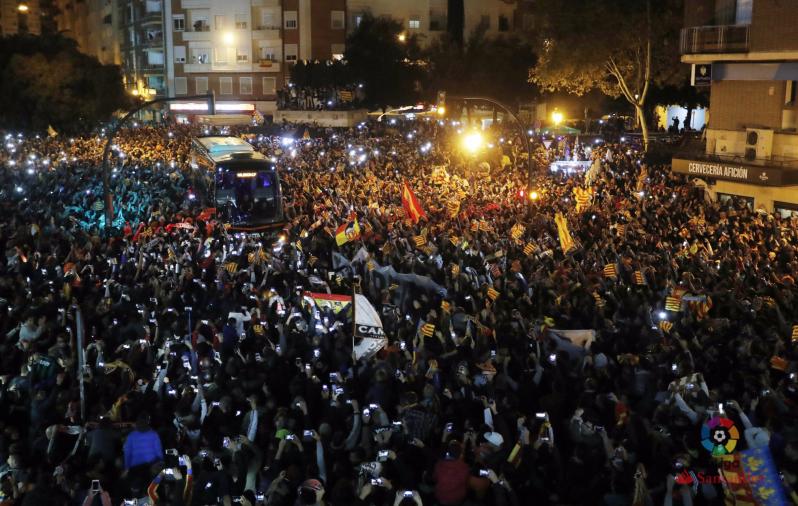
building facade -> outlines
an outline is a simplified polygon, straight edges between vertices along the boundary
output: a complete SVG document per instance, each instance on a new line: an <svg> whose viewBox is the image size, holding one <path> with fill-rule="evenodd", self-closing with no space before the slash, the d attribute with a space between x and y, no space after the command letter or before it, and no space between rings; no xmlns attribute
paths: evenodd
<svg viewBox="0 0 798 506"><path fill-rule="evenodd" d="M37 35L41 34L41 20L42 14L38 0L0 0L0 36L9 36L19 34L32 34Z"/></svg>
<svg viewBox="0 0 798 506"><path fill-rule="evenodd" d="M735 196L745 199L752 207L779 212L785 216L798 212L798 106L795 99L798 74L798 12L795 3L776 0L686 0L685 5L685 27L681 33L680 48L683 62L691 65L695 85L710 85L709 121L704 140L696 150L686 150L673 158L673 171L692 175L704 180L714 198L723 199Z"/></svg>
<svg viewBox="0 0 798 506"><path fill-rule="evenodd" d="M276 94L286 83L290 75L290 66L300 60L315 60L324 61L343 57L346 32L346 0L167 0L165 17L168 21L166 44L167 51L166 60L167 89L174 97L204 94L211 91L215 93L218 113L249 114L256 110L266 114L276 109ZM171 109L179 114L201 113L207 107L203 103L189 100L172 104Z"/></svg>
<svg viewBox="0 0 798 506"><path fill-rule="evenodd" d="M348 18L348 31L353 31L358 25L363 16L368 13L375 17L388 17L400 21L404 27L406 37L416 36L420 45L426 46L440 36L450 32L454 37L468 39L469 35L480 28L484 28L488 37L514 33L518 34L529 28L531 21L531 2L527 0L410 0L406 1L386 0L349 0L347 4Z"/></svg>

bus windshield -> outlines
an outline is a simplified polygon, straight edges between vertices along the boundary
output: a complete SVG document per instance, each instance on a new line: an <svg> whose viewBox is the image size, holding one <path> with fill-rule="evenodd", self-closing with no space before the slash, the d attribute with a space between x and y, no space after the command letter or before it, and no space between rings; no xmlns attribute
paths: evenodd
<svg viewBox="0 0 798 506"><path fill-rule="evenodd" d="M278 211L277 206L279 197L275 174L272 170L242 169L223 169L216 174L216 193L215 198L217 207L227 210L225 214L229 214L228 218L234 223L247 222L255 222L269 220L275 217Z"/></svg>

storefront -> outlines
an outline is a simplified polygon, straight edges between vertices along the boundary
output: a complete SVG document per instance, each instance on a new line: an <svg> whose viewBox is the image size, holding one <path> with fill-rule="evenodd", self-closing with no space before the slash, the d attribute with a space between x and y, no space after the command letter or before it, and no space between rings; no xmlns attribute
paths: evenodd
<svg viewBox="0 0 798 506"><path fill-rule="evenodd" d="M763 209L769 212L791 213L798 212L798 168L748 164L735 161L721 161L698 157L677 157L672 160L673 172L700 178L707 183L707 188L713 200L723 200L733 197L738 197L748 202L755 209Z"/></svg>

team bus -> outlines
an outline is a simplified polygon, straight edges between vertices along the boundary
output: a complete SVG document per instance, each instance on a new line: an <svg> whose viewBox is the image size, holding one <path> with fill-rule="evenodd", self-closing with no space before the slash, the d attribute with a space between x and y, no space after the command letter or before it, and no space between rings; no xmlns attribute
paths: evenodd
<svg viewBox="0 0 798 506"><path fill-rule="evenodd" d="M217 220L221 221L230 231L251 232L263 232L281 228L285 223L279 177L274 163L260 153L256 152L252 145L237 137L223 136L204 136L192 140L191 163L191 185L194 191L193 198L202 206L215 209Z"/></svg>

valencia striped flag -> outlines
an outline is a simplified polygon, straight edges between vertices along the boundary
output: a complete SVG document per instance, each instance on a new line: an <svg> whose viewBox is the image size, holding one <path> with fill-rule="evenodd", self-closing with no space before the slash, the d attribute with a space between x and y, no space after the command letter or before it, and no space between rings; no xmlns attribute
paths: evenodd
<svg viewBox="0 0 798 506"><path fill-rule="evenodd" d="M791 338L793 342L798 342L798 325L794 325L792 328Z"/></svg>
<svg viewBox="0 0 798 506"><path fill-rule="evenodd" d="M665 302L665 309L669 311L675 312L679 312L681 308L681 297L667 296Z"/></svg>
<svg viewBox="0 0 798 506"><path fill-rule="evenodd" d="M444 300L441 303L441 310L445 313L450 313L451 307L450 303L448 301Z"/></svg>
<svg viewBox="0 0 798 506"><path fill-rule="evenodd" d="M452 275L456 277L460 275L461 269L459 265L460 264L452 264L451 271L452 271Z"/></svg>
<svg viewBox="0 0 798 506"><path fill-rule="evenodd" d="M663 332L668 333L669 333L672 328L674 324L673 323L666 320L661 320L659 323L659 327Z"/></svg>
<svg viewBox="0 0 798 506"><path fill-rule="evenodd" d="M642 271L638 270L637 269L634 273L634 281L636 285L646 285L646 281Z"/></svg>
<svg viewBox="0 0 798 506"><path fill-rule="evenodd" d="M413 239L416 247L420 248L425 245L427 241L425 237L421 235L417 236L416 235Z"/></svg>
<svg viewBox="0 0 798 506"><path fill-rule="evenodd" d="M408 185L406 181L404 181L402 191L402 204L408 218L415 224L422 218L428 218L420 203Z"/></svg>
<svg viewBox="0 0 798 506"><path fill-rule="evenodd" d="M532 243L527 243L523 251L526 256L530 256L531 254L535 252L536 248L534 244Z"/></svg>
<svg viewBox="0 0 798 506"><path fill-rule="evenodd" d="M491 301L495 301L499 296L500 294L501 293L493 288L488 288L487 295L491 300Z"/></svg>
<svg viewBox="0 0 798 506"><path fill-rule="evenodd" d="M225 269L231 274L234 274L238 269L238 264L235 262L230 262L224 265Z"/></svg>
<svg viewBox="0 0 798 506"><path fill-rule="evenodd" d="M617 268L615 264L606 264L603 270L603 273L604 277L609 278L617 278Z"/></svg>
<svg viewBox="0 0 798 506"><path fill-rule="evenodd" d="M420 329L421 334L425 336L425 337L429 337L433 336L435 329L435 325L431 323L427 323L423 325L422 325Z"/></svg>

